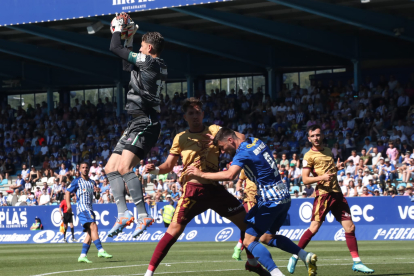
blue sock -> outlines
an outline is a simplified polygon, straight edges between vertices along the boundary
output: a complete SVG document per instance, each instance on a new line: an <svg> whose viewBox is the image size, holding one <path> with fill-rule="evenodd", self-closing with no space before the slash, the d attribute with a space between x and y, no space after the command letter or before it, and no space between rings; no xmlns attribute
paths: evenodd
<svg viewBox="0 0 414 276"><path fill-rule="evenodd" d="M275 264L269 251L260 243L256 241L253 241L248 247L248 249L253 255L269 272L278 267Z"/></svg>
<svg viewBox="0 0 414 276"><path fill-rule="evenodd" d="M300 247L293 242L288 238L284 236L280 235L276 235L268 244L268 246L275 247L276 247L282 250L291 254L295 254L297 255L301 249Z"/></svg>
<svg viewBox="0 0 414 276"><path fill-rule="evenodd" d="M104 248L102 247L100 239L98 238L97 240L93 241L93 242L98 250L98 251Z"/></svg>
<svg viewBox="0 0 414 276"><path fill-rule="evenodd" d="M83 243L82 249L81 253L87 255L88 251L89 251L90 245L85 243Z"/></svg>

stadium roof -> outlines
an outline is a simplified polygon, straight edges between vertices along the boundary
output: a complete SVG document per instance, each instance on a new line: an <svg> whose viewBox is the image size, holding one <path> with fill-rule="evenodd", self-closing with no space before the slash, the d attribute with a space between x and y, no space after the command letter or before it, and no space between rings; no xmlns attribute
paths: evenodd
<svg viewBox="0 0 414 276"><path fill-rule="evenodd" d="M183 7L170 7L175 3L201 3L201 1L169 0L156 0L146 2L147 7L168 3L169 8L132 12L131 16L140 27L139 32L160 31L168 42L163 56L169 67L169 80L184 80L188 77L212 78L220 76L251 74L266 74L271 69L275 72L283 72L321 68L350 67L358 61L362 68L413 64L414 56L413 46L414 38L414 1L400 0L377 0L364 4L356 0L327 0L323 1L307 0L238 0ZM110 34L108 25L114 15L87 17L79 13L80 8L64 10L66 18L78 18L67 20L40 19L51 22L23 24L25 13L18 15L19 24L8 25L2 18L0 30L0 80L17 79L21 87L2 89L7 92L42 89L46 87L69 88L92 86L110 86L119 81L126 83L130 76L120 71L120 62L109 50ZM145 0L118 0L136 4L106 5L104 14L126 11L125 7L135 7ZM87 26L98 22L102 23L105 27L94 35L87 35ZM67 1L75 7L78 2L88 6L87 11L93 11L96 0ZM16 8L11 6L2 9L2 13L12 14L7 10ZM50 4L56 18L61 12ZM135 39L135 51L139 49L139 40ZM30 6L25 6L26 14L31 11ZM35 4L44 0L31 0Z"/></svg>

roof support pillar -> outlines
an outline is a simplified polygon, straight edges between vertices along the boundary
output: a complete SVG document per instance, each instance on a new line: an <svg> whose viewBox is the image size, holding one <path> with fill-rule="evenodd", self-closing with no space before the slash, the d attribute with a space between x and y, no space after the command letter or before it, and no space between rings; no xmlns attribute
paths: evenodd
<svg viewBox="0 0 414 276"><path fill-rule="evenodd" d="M194 77L191 75L186 75L187 85L187 98L194 97Z"/></svg>

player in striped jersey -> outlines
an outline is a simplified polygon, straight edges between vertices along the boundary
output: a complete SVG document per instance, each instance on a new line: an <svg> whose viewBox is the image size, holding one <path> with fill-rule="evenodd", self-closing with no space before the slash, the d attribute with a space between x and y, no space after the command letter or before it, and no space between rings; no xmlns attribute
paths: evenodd
<svg viewBox="0 0 414 276"><path fill-rule="evenodd" d="M72 213L70 199L72 193L76 193L77 201L76 205L77 209L77 213L80 223L87 234L84 240L81 254L77 262L92 263L86 256L89 250L92 240L98 250L98 257L109 258L113 258L103 248L98 233L98 228L96 223L92 204L93 202L93 194L95 185L95 181L89 179L89 167L87 163L80 163L80 171L81 177L74 179L67 189L65 195L65 200L67 204L67 213Z"/></svg>
<svg viewBox="0 0 414 276"><path fill-rule="evenodd" d="M222 180L225 181L232 180L244 169L246 176L256 184L257 190L257 203L248 213L245 219L247 226L243 243L246 247L261 264L269 271L272 276L281 276L283 275L272 259L270 252L259 242L261 242L273 247L277 247L287 252L297 254L304 262L307 268L309 276L316 275L316 265L317 257L314 253L309 253L300 248L289 239L281 235L276 235L286 218L291 204L291 200L289 190L281 180L275 161L270 150L265 143L256 138L249 138L245 140L238 138L233 130L226 128L221 128L217 133L214 139L214 145L218 146L223 153L227 153L233 156L233 160L229 170L215 173L209 172L202 172L192 165L188 170L189 174L205 179L218 181Z"/></svg>

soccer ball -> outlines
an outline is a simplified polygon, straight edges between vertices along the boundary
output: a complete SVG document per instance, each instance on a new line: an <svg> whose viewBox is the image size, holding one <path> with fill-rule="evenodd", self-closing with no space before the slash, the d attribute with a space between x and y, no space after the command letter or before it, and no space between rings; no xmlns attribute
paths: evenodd
<svg viewBox="0 0 414 276"><path fill-rule="evenodd" d="M112 34L114 33L115 27L114 28L115 20L123 19L123 27L121 33L121 39L125 40L126 39L133 35L134 27L134 23L130 17L127 13L121 12L123 13L121 13L112 19L110 29Z"/></svg>

